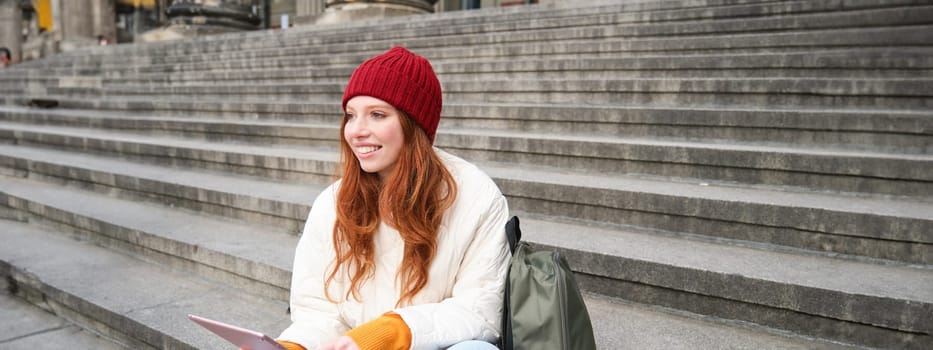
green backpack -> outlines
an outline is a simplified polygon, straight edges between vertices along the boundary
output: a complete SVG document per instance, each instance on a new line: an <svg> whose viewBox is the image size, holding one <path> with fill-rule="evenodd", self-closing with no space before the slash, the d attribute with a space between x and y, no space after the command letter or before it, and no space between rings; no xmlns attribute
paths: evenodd
<svg viewBox="0 0 933 350"><path fill-rule="evenodd" d="M521 235L518 217L513 217L506 223L506 230L512 254L505 291L505 297L500 348L506 350L519 350L523 349L538 350L585 350L596 349L592 326L583 298L574 279L573 274L566 261L557 251L534 251L528 243L520 241Z"/></svg>

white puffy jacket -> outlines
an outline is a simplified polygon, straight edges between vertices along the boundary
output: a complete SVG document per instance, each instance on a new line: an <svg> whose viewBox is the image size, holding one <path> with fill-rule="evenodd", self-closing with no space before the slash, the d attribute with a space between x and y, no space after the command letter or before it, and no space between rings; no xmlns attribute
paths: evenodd
<svg viewBox="0 0 933 350"><path fill-rule="evenodd" d="M291 288L292 323L278 339L298 343L310 350L328 342L349 330L391 311L398 313L409 327L412 335L412 349L441 349L462 341L473 339L495 342L499 335L504 287L509 256L504 226L508 218L508 208L506 200L492 180L474 165L440 150L434 149L457 183L458 191L455 203L444 215L438 234L437 251L430 268L428 283L415 297L411 304L396 308L400 293L396 272L402 260L404 244L397 231L383 223L375 236L375 275L363 284L360 291L361 302L353 298L335 303L328 301L324 293L324 281L335 258L332 242L332 232L335 220L335 204L338 182L325 189L314 202L296 251ZM350 283L338 280L331 283L331 298L344 300Z"/></svg>

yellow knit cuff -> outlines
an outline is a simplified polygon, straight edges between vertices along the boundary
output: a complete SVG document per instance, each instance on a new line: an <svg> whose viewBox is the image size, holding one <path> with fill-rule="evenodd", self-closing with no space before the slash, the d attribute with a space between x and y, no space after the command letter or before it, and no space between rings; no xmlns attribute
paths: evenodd
<svg viewBox="0 0 933 350"><path fill-rule="evenodd" d="M281 341L277 340L275 341L288 350L307 350L304 347L296 343L285 341Z"/></svg>
<svg viewBox="0 0 933 350"><path fill-rule="evenodd" d="M352 329L345 334L353 339L360 350L406 350L410 348L411 344L411 332L409 328L402 318L397 314L390 312L369 322Z"/></svg>

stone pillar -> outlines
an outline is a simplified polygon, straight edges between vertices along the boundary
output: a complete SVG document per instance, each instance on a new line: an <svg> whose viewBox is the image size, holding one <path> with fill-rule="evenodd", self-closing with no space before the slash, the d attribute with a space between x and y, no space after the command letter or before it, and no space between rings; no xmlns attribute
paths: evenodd
<svg viewBox="0 0 933 350"><path fill-rule="evenodd" d="M435 6L435 12L445 12L462 10L463 8L462 4L462 0L439 0Z"/></svg>
<svg viewBox="0 0 933 350"><path fill-rule="evenodd" d="M296 25L295 18L299 12L297 11L298 3L293 0L284 0L282 1L271 1L269 8L269 27L281 28L283 24L282 22L283 16L287 16L287 25L292 26Z"/></svg>
<svg viewBox="0 0 933 350"><path fill-rule="evenodd" d="M420 14L433 13L435 4L438 0L326 0L325 4L326 8L323 14L317 19L316 23L321 24L347 22L379 18Z"/></svg>
<svg viewBox="0 0 933 350"><path fill-rule="evenodd" d="M61 14L62 6L61 4L62 0L51 0L52 22L52 30L60 33L62 29L62 16Z"/></svg>
<svg viewBox="0 0 933 350"><path fill-rule="evenodd" d="M22 18L22 11L19 0L0 0L0 46L8 48L12 55L11 59L13 63L21 61L22 41L22 31L23 27Z"/></svg>
<svg viewBox="0 0 933 350"><path fill-rule="evenodd" d="M317 15L323 12L325 7L324 4L324 0L296 0L296 4L297 16Z"/></svg>
<svg viewBox="0 0 933 350"><path fill-rule="evenodd" d="M58 2L60 11L55 11L54 16L58 18L56 25L60 23L60 26L55 28L62 34L61 51L67 51L72 50L83 46L96 45L97 42L95 30L94 0L69 0Z"/></svg>
<svg viewBox="0 0 933 350"><path fill-rule="evenodd" d="M324 4L325 0L296 0L296 15L294 21L295 25L301 25L314 24L319 16L324 12L325 6Z"/></svg>
<svg viewBox="0 0 933 350"><path fill-rule="evenodd" d="M115 0L92 0L92 7L93 19L92 28L95 39L99 34L105 37L112 43L116 43L116 5Z"/></svg>

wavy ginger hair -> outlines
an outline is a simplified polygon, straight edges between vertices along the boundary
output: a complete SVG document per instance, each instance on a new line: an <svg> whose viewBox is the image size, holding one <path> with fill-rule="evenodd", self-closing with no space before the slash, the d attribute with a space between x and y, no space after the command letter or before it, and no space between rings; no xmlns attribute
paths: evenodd
<svg viewBox="0 0 933 350"><path fill-rule="evenodd" d="M416 294L427 284L430 265L435 255L437 246L437 234L443 215L453 204L457 191L456 182L432 148L432 143L425 132L402 111L398 109L398 117L407 147L402 149L392 174L387 179L381 179L377 173L367 173L363 171L358 160L344 137L345 120L340 131L341 168L342 180L337 194L336 217L332 238L337 259L325 281L325 294L330 301L329 287L343 266L351 282L345 298L351 296L360 301L359 290L362 284L374 275L374 235L382 221L398 231L404 243L404 256L396 277L396 283L401 282L401 294L396 306L406 302L411 302Z"/></svg>

